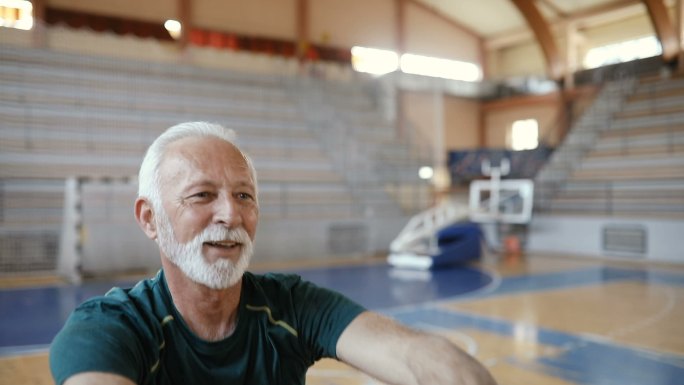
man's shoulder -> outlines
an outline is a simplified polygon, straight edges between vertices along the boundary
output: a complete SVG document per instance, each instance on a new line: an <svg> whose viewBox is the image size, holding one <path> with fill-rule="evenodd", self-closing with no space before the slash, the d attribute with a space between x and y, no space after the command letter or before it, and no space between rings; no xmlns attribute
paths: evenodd
<svg viewBox="0 0 684 385"><path fill-rule="evenodd" d="M88 316L94 316L98 314L109 315L119 313L128 315L129 317L138 318L148 316L144 313L152 313L158 307L160 289L159 274L155 277L141 280L132 287L128 288L116 287L111 288L108 292L103 295L94 297L87 300L76 308L74 314L88 314Z"/></svg>
<svg viewBox="0 0 684 385"><path fill-rule="evenodd" d="M254 274L247 271L244 276L245 283L243 287L246 291L247 298L253 299L259 297L264 297L274 301L282 303L286 300L293 303L307 302L310 300L322 300L335 299L342 296L341 294L325 288L303 278L300 275L292 273L276 273L272 272L261 274Z"/></svg>
<svg viewBox="0 0 684 385"><path fill-rule="evenodd" d="M77 307L68 318L64 326L56 336L51 345L50 356L51 369L58 384L75 374L83 372L102 372L117 373L131 379L140 378L141 374L149 372L159 358L160 348L164 341L162 331L165 319L164 315L165 305L160 299L163 294L158 277L143 280L130 288L113 287L106 294L89 299Z"/></svg>

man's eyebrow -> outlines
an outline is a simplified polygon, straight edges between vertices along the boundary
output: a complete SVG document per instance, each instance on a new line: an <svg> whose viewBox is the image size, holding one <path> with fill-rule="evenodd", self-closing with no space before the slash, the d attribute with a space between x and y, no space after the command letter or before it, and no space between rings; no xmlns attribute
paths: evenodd
<svg viewBox="0 0 684 385"><path fill-rule="evenodd" d="M209 180L202 179L191 183L182 189L182 193L187 193L194 189L199 188L203 188L207 187L212 188L216 188L217 184ZM238 180L232 184L234 188L248 188L252 190L256 190L255 184L249 180Z"/></svg>
<svg viewBox="0 0 684 385"><path fill-rule="evenodd" d="M208 180L199 180L191 183L184 188L183 187L182 193L186 193L196 188L207 187L215 187L215 184Z"/></svg>

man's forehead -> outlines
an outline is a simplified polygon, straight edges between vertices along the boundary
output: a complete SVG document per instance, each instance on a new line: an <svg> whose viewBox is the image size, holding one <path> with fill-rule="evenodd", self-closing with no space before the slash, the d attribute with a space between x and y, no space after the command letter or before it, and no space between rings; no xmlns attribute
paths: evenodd
<svg viewBox="0 0 684 385"><path fill-rule="evenodd" d="M170 177L186 174L191 179L206 179L207 175L202 174L213 172L221 172L227 169L245 171L249 176L251 181L251 172L244 154L233 144L217 138L200 137L202 138L185 138L169 144L160 163L160 173Z"/></svg>
<svg viewBox="0 0 684 385"><path fill-rule="evenodd" d="M175 140L167 145L167 153L174 151L174 150L179 151L188 150L192 153L203 153L206 151L197 151L202 149L211 148L217 149L220 148L226 151L241 153L241 151L232 143L218 137L210 136L194 136L192 137L188 137Z"/></svg>
<svg viewBox="0 0 684 385"><path fill-rule="evenodd" d="M177 157L191 161L196 162L204 161L213 162L221 161L226 163L229 158L231 164L240 165L246 165L245 157L241 150L233 144L222 139L214 137L191 137L177 140L167 146L165 153L165 158L170 158Z"/></svg>

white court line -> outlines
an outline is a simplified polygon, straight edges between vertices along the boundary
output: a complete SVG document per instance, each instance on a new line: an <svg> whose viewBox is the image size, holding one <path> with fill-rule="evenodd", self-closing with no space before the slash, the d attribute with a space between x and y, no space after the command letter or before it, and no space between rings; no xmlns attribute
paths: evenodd
<svg viewBox="0 0 684 385"><path fill-rule="evenodd" d="M630 325L626 325L618 327L606 333L606 337L612 339L621 337L632 334L649 327L667 317L673 310L677 302L677 295L672 288L665 287L665 294L667 301L665 305L656 313L639 321L637 321Z"/></svg>

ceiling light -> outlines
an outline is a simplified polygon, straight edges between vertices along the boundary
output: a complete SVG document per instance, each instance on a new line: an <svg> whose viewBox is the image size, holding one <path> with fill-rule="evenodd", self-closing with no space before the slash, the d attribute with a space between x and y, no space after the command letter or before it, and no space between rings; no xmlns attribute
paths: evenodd
<svg viewBox="0 0 684 385"><path fill-rule="evenodd" d="M424 166L419 169L419 177L422 179L427 180L432 178L434 174L434 171L432 167L426 166Z"/></svg>
<svg viewBox="0 0 684 385"><path fill-rule="evenodd" d="M164 26L172 37L172 38L176 39L180 38L182 29L181 23L177 20L169 19L164 24Z"/></svg>

